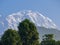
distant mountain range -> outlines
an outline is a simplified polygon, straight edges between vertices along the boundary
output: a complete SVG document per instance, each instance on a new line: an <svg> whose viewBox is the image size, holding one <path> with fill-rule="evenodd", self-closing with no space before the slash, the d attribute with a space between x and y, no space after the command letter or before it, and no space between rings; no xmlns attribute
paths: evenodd
<svg viewBox="0 0 60 45"><path fill-rule="evenodd" d="M45 34L48 33L56 34L55 35L56 40L59 40L60 36L59 33L60 35L60 30L58 30L58 26L49 18L45 16L44 16L40 13L36 11L28 10L22 10L24 11L20 11L16 13L11 14L7 16L5 17L7 18L2 18L1 14L0 17L1 18L0 21L0 35L3 34L4 31L8 28L10 28L18 30L17 27L19 23L20 22L27 18L28 19L33 22L36 26L40 35L41 36ZM41 38L42 38L43 37L41 37Z"/></svg>

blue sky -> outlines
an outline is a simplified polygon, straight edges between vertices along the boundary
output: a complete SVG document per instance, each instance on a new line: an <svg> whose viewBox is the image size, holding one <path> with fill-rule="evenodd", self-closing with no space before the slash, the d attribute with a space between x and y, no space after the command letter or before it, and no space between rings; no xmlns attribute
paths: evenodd
<svg viewBox="0 0 60 45"><path fill-rule="evenodd" d="M60 27L60 0L0 0L0 14L1 16L2 14L4 19L7 15L17 12L24 10L29 10L38 11L44 15L44 16L48 16L50 18Z"/></svg>

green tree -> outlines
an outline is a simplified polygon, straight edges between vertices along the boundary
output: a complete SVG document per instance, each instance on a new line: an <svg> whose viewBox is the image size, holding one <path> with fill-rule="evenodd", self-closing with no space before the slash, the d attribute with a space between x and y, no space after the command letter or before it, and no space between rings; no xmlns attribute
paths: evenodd
<svg viewBox="0 0 60 45"><path fill-rule="evenodd" d="M3 44L4 45L21 45L21 40L19 35L17 31L15 30L9 29L6 31L5 32L2 37L1 39Z"/></svg>
<svg viewBox="0 0 60 45"><path fill-rule="evenodd" d="M53 40L53 34L46 34L43 36L43 40Z"/></svg>
<svg viewBox="0 0 60 45"><path fill-rule="evenodd" d="M37 31L37 29L34 23L33 23L27 19L26 19L20 23L19 24L18 28L20 36L21 36L22 41L23 45L39 45L39 40L38 42L39 36L39 35Z"/></svg>
<svg viewBox="0 0 60 45"><path fill-rule="evenodd" d="M1 39L0 41L0 45L2 45Z"/></svg>
<svg viewBox="0 0 60 45"><path fill-rule="evenodd" d="M56 41L56 45L60 45L60 41Z"/></svg>
<svg viewBox="0 0 60 45"><path fill-rule="evenodd" d="M55 45L55 40L53 38L53 34L45 34L43 37L43 39L41 43L41 45Z"/></svg>

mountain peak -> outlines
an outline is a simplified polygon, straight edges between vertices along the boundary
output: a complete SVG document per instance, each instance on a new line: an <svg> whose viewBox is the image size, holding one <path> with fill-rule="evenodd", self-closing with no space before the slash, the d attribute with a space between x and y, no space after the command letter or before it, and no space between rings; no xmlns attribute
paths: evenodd
<svg viewBox="0 0 60 45"><path fill-rule="evenodd" d="M23 10L25 11L20 11L16 13L10 14L12 15L8 15L6 19L8 23L8 27L15 29L17 29L18 23L22 21L27 18L28 19L34 23L35 23L36 26L48 28L55 28L56 30L57 27L55 23L49 18L45 16L44 16L40 13L36 11L37 12L35 12L31 10Z"/></svg>

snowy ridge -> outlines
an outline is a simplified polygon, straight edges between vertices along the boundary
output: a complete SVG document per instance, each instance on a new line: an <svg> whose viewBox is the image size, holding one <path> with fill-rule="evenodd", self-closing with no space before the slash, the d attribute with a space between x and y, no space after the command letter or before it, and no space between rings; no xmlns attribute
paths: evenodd
<svg viewBox="0 0 60 45"><path fill-rule="evenodd" d="M6 19L8 23L8 27L13 29L17 29L18 23L22 21L27 18L28 19L32 21L34 23L36 23L34 24L40 27L51 28L55 28L56 30L57 27L55 23L49 18L44 16L38 12L34 12L30 10L25 10L27 11L20 11L16 13L10 14L12 15L8 15Z"/></svg>

